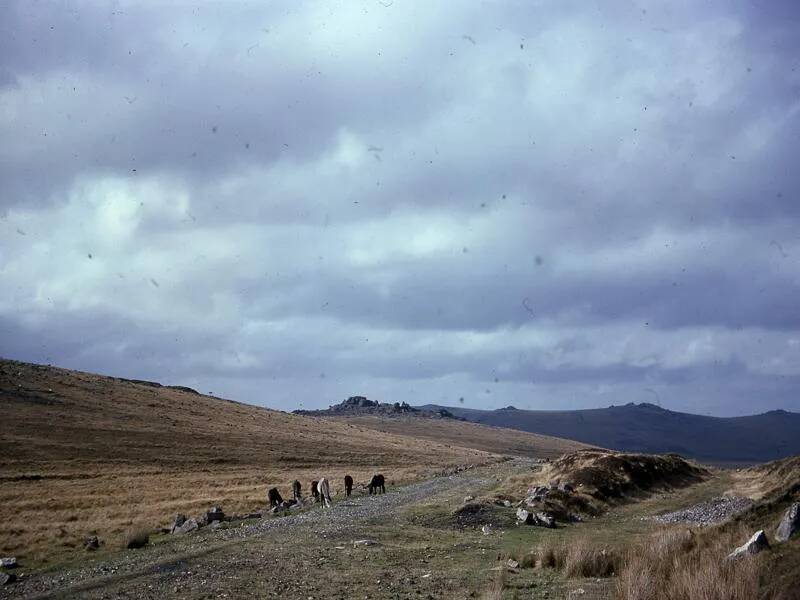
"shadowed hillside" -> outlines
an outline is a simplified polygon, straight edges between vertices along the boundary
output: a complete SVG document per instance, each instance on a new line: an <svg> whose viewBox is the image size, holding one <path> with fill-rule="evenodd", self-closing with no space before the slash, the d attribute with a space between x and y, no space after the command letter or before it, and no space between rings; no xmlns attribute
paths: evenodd
<svg viewBox="0 0 800 600"><path fill-rule="evenodd" d="M673 452L701 460L717 462L762 462L800 453L800 414L779 410L751 416L726 418L705 416L666 410L652 404L642 403L598 409L563 411L537 411L521 410L511 407L491 411L430 405L417 407L426 410L447 410L457 416L474 422L581 441L585 443L628 452L659 453Z"/></svg>

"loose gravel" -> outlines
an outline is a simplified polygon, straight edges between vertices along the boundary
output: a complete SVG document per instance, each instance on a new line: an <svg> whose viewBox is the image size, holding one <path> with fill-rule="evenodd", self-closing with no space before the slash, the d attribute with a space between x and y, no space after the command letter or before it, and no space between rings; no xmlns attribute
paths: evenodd
<svg viewBox="0 0 800 600"><path fill-rule="evenodd" d="M677 511L645 518L657 522L670 524L679 523L685 523L697 525L710 525L722 522L748 509L754 503L750 498L739 496L714 497L713 499Z"/></svg>

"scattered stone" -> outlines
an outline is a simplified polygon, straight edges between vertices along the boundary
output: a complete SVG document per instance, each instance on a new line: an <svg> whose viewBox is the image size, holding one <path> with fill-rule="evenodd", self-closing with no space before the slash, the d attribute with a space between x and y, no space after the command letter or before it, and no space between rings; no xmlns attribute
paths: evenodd
<svg viewBox="0 0 800 600"><path fill-rule="evenodd" d="M16 581L16 575L12 573L0 573L0 585L4 585L12 583Z"/></svg>
<svg viewBox="0 0 800 600"><path fill-rule="evenodd" d="M172 533L175 534L185 534L199 529L199 524L194 518L190 518L185 521L182 525L174 529Z"/></svg>
<svg viewBox="0 0 800 600"><path fill-rule="evenodd" d="M218 521L213 521L210 526L211 529L218 529L223 526L224 522L222 521L216 520Z"/></svg>
<svg viewBox="0 0 800 600"><path fill-rule="evenodd" d="M490 525L484 525L481 529L483 535L490 535L492 530Z"/></svg>
<svg viewBox="0 0 800 600"><path fill-rule="evenodd" d="M514 569L515 569L519 567L519 562L513 559L508 559L507 563L506 563L509 568Z"/></svg>
<svg viewBox="0 0 800 600"><path fill-rule="evenodd" d="M471 495L467 495L469 496L464 497L463 503L465 503L465 504L472 501L475 498Z"/></svg>
<svg viewBox="0 0 800 600"><path fill-rule="evenodd" d="M521 507L516 510L516 516L518 524L529 524L527 525L533 524L533 515L528 511Z"/></svg>
<svg viewBox="0 0 800 600"><path fill-rule="evenodd" d="M731 496L729 497L718 497L689 507L681 510L652 517L644 517L662 523L689 523L697 525L707 525L719 523L749 508L754 503L751 499L739 496Z"/></svg>
<svg viewBox="0 0 800 600"><path fill-rule="evenodd" d="M360 540L355 540L353 543L354 547L363 546L372 546L377 544L377 541L370 539L362 539Z"/></svg>
<svg viewBox="0 0 800 600"><path fill-rule="evenodd" d="M512 504L509 500L504 500L503 502L503 506L507 507L511 507L511 503Z"/></svg>
<svg viewBox="0 0 800 600"><path fill-rule="evenodd" d="M8 557L6 558L0 558L0 566L4 568L16 568L18 565L16 557Z"/></svg>
<svg viewBox="0 0 800 600"><path fill-rule="evenodd" d="M735 549L732 553L728 555L728 559L736 559L744 556L753 555L769 548L769 543L763 530L759 530L743 545Z"/></svg>
<svg viewBox="0 0 800 600"><path fill-rule="evenodd" d="M795 502L786 510L782 519L775 533L775 539L780 542L784 542L789 540L793 536L800 530L800 503Z"/></svg>
<svg viewBox="0 0 800 600"><path fill-rule="evenodd" d="M86 551L94 551L100 548L100 540L96 535L92 535L87 538L85 542L85 546L84 547Z"/></svg>

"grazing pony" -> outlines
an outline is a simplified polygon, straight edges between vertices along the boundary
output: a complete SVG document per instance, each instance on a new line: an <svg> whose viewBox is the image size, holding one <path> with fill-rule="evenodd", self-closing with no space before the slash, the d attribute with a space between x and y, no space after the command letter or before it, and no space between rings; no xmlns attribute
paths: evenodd
<svg viewBox="0 0 800 600"><path fill-rule="evenodd" d="M329 483L324 477L319 480L317 484L317 488L321 501L324 507L330 507L332 502L331 503L330 488Z"/></svg>
<svg viewBox="0 0 800 600"><path fill-rule="evenodd" d="M294 500L299 501L301 498L301 485L299 481L298 480L294 480L292 484L292 488L293 498Z"/></svg>
<svg viewBox="0 0 800 600"><path fill-rule="evenodd" d="M319 500L318 481L312 481L311 483L311 487L312 495L314 499L315 502L318 502Z"/></svg>
<svg viewBox="0 0 800 600"><path fill-rule="evenodd" d="M345 493L348 498L351 494L353 485L353 478L349 475L345 475L344 479Z"/></svg>
<svg viewBox="0 0 800 600"><path fill-rule="evenodd" d="M268 490L268 498L271 508L277 506L283 502L283 500L277 488L274 487Z"/></svg>
<svg viewBox="0 0 800 600"><path fill-rule="evenodd" d="M369 494L372 495L372 494L385 493L385 479L383 474L375 474L372 478L369 484Z"/></svg>

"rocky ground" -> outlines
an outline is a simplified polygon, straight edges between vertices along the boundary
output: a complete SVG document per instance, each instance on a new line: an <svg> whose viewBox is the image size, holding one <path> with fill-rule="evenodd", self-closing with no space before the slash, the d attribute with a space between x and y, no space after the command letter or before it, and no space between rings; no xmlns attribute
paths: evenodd
<svg viewBox="0 0 800 600"><path fill-rule="evenodd" d="M753 502L750 498L739 496L720 496L680 510L659 515L648 518L661 523L685 523L695 525L709 525L719 523L728 519L752 506Z"/></svg>

